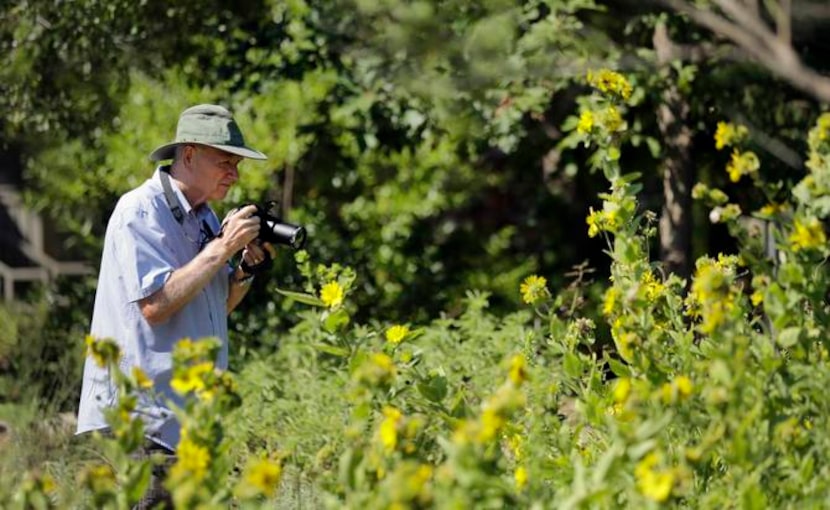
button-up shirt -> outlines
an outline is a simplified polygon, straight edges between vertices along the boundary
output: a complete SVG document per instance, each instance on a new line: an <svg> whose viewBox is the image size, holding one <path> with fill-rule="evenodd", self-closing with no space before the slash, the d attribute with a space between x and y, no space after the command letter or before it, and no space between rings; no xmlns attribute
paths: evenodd
<svg viewBox="0 0 830 510"><path fill-rule="evenodd" d="M172 352L177 342L183 338L199 339L216 336L222 344L216 366L224 370L227 366L228 352L227 305L230 268L220 270L202 291L163 324L149 325L137 303L161 289L172 273L192 260L198 253L209 236L219 232L220 223L212 209L206 204L193 209L175 183L171 184L185 215L181 225L175 218L166 200L160 179L161 166L148 181L120 197L107 226L91 327L92 337L114 339L121 349L120 369L129 374L134 366L142 369L153 382L154 396L141 395L135 414L144 420L147 437L173 450L179 442L179 424L167 401L182 405L182 398L169 387L172 376ZM115 405L118 396L106 368L100 367L88 356L85 364L78 419L78 433L108 428L102 410Z"/></svg>

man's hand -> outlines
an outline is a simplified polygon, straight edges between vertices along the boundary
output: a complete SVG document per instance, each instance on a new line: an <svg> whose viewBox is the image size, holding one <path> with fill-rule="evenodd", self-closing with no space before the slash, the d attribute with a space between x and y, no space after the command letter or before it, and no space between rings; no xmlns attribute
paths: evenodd
<svg viewBox="0 0 830 510"><path fill-rule="evenodd" d="M227 258L229 258L244 248L251 246L259 233L260 227L260 221L258 217L252 217L258 208L254 205L249 205L242 208L231 211L224 219L222 225L222 234L220 239L227 252Z"/></svg>
<svg viewBox="0 0 830 510"><path fill-rule="evenodd" d="M269 243L262 243L252 242L246 245L241 258L245 261L247 265L253 267L263 262L270 256L271 260L276 257L276 249Z"/></svg>

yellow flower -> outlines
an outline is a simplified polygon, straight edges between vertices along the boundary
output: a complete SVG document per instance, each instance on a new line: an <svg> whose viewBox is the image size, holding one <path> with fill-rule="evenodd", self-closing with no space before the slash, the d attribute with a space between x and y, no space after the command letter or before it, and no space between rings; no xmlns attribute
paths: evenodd
<svg viewBox="0 0 830 510"><path fill-rule="evenodd" d="M670 472L652 472L640 479L638 485L643 495L652 500L658 502L666 501L670 495L674 484L674 473Z"/></svg>
<svg viewBox="0 0 830 510"><path fill-rule="evenodd" d="M764 292L760 290L756 290L750 295L750 300L753 306L758 306L763 303L764 297Z"/></svg>
<svg viewBox="0 0 830 510"><path fill-rule="evenodd" d="M790 243L793 251L808 250L820 248L826 244L826 237L823 227L817 218L810 218L805 220L796 219L793 231L789 238Z"/></svg>
<svg viewBox="0 0 830 510"><path fill-rule="evenodd" d="M526 278L520 286L520 290L524 302L531 305L550 295L546 286L547 282L545 278L537 275L531 275Z"/></svg>
<svg viewBox="0 0 830 510"><path fill-rule="evenodd" d="M483 411L481 418L481 429L479 430L478 439L480 443L486 443L494 439L507 421L494 409L488 408Z"/></svg>
<svg viewBox="0 0 830 510"><path fill-rule="evenodd" d="M282 469L279 463L266 459L262 459L251 466L247 471L244 479L247 484L259 492L267 497L271 497L278 487L281 477Z"/></svg>
<svg viewBox="0 0 830 510"><path fill-rule="evenodd" d="M586 110L581 113L578 121L577 128L577 132L581 134L588 134L592 131L594 124L594 115L590 110Z"/></svg>
<svg viewBox="0 0 830 510"><path fill-rule="evenodd" d="M613 397L615 402L621 404L627 401L631 391L631 380L628 378L620 378L617 382L613 390Z"/></svg>
<svg viewBox="0 0 830 510"><path fill-rule="evenodd" d="M611 105L604 111L603 119L605 127L609 132L615 132L620 130L623 124L623 120L619 112L615 106Z"/></svg>
<svg viewBox="0 0 830 510"><path fill-rule="evenodd" d="M395 325L386 330L385 334L386 340L390 343L396 345L402 342L410 331L408 327L404 325Z"/></svg>
<svg viewBox="0 0 830 510"><path fill-rule="evenodd" d="M745 139L748 134L748 129L742 125L736 125L724 122L718 122L715 137L715 145L717 150L721 150L726 147L742 141Z"/></svg>
<svg viewBox="0 0 830 510"><path fill-rule="evenodd" d="M616 332L612 330L612 336L618 349L620 356L627 361L630 362L634 359L634 352L633 348L637 343L637 337L636 333L619 330Z"/></svg>
<svg viewBox="0 0 830 510"><path fill-rule="evenodd" d="M524 466L520 466L515 469L514 476L515 482L517 489L521 491L527 485L528 479L528 474L526 469Z"/></svg>
<svg viewBox="0 0 830 510"><path fill-rule="evenodd" d="M207 361L194 365L183 370L179 369L174 377L171 381L171 388L179 394L184 395L192 391L200 391L206 389L206 384L203 376L213 372L214 366L212 362Z"/></svg>
<svg viewBox="0 0 830 510"><path fill-rule="evenodd" d="M690 396L692 394L694 386L690 378L684 375L681 375L675 378L674 383L676 387L681 398L685 398Z"/></svg>
<svg viewBox="0 0 830 510"><path fill-rule="evenodd" d="M594 211L593 208L590 208L588 217L586 218L586 222L589 226L588 233L589 237L595 237L599 234L601 226L602 220L602 212Z"/></svg>
<svg viewBox="0 0 830 510"><path fill-rule="evenodd" d="M764 206L759 210L759 214L764 216L769 217L773 216L788 209L788 203L782 203L778 204L774 203L771 203Z"/></svg>
<svg viewBox="0 0 830 510"><path fill-rule="evenodd" d="M343 303L344 293L343 289L337 281L331 281L323 286L320 294L320 298L327 307L334 308Z"/></svg>
<svg viewBox="0 0 830 510"><path fill-rule="evenodd" d="M196 444L190 438L185 438L180 441L177 450L177 460L171 470L173 476L177 478L192 477L200 481L206 474L210 458L210 454L206 448Z"/></svg>
<svg viewBox="0 0 830 510"><path fill-rule="evenodd" d="M388 406L383 409L384 419L381 423L379 429L379 434L382 446L388 451L394 450L397 444L397 431L398 425L402 418L401 412L398 409Z"/></svg>
<svg viewBox="0 0 830 510"><path fill-rule="evenodd" d="M738 182L743 175L748 175L757 171L760 166L761 165L756 154L750 151L742 153L735 149L732 154L730 161L727 165L726 169L732 182Z"/></svg>
<svg viewBox="0 0 830 510"><path fill-rule="evenodd" d="M360 365L353 375L353 379L370 387L383 386L391 383L394 379L396 375L396 369L393 360L387 355L383 353L373 353L367 360Z"/></svg>
<svg viewBox="0 0 830 510"><path fill-rule="evenodd" d="M508 438L508 445L514 456L518 460L522 459L524 454L522 445L523 439L520 434L514 434Z"/></svg>
<svg viewBox="0 0 830 510"><path fill-rule="evenodd" d="M663 401L667 404L685 400L693 393L693 383L686 375L679 375L670 383L665 383L661 388L661 394Z"/></svg>
<svg viewBox="0 0 830 510"><path fill-rule="evenodd" d="M510 362L509 379L517 387L522 385L528 378L526 367L526 360L521 354L517 354L512 357Z"/></svg>
<svg viewBox="0 0 830 510"><path fill-rule="evenodd" d="M645 289L645 296L647 301L652 302L658 299L663 293L665 289L664 285L655 278L654 274L650 271L646 271L643 275L641 281Z"/></svg>
<svg viewBox="0 0 830 510"><path fill-rule="evenodd" d="M632 87L626 78L621 74L607 69L603 69L597 72L589 71L587 77L589 83L597 88L602 92L608 95L618 97L626 101L631 95L632 91Z"/></svg>
<svg viewBox="0 0 830 510"><path fill-rule="evenodd" d="M638 488L642 494L653 501L660 502L667 500L671 493L674 484L675 478L673 471L657 471L653 468L660 462L660 455L653 451L641 460L635 468L635 476Z"/></svg>
<svg viewBox="0 0 830 510"><path fill-rule="evenodd" d="M153 387L153 383L142 369L136 366L132 367L132 374L135 381L138 387L144 389L149 389Z"/></svg>
<svg viewBox="0 0 830 510"><path fill-rule="evenodd" d="M616 287L609 287L604 296L602 311L605 316L610 316L614 311L616 307L618 297L620 296L620 290Z"/></svg>
<svg viewBox="0 0 830 510"><path fill-rule="evenodd" d="M103 493L117 490L117 483L115 474L110 466L103 464L89 466L82 474L83 483L94 493Z"/></svg>
<svg viewBox="0 0 830 510"><path fill-rule="evenodd" d="M87 348L87 352L99 367L105 367L109 364L118 362L120 355L120 348L113 340L107 339L97 339L91 335L87 335L85 341Z"/></svg>

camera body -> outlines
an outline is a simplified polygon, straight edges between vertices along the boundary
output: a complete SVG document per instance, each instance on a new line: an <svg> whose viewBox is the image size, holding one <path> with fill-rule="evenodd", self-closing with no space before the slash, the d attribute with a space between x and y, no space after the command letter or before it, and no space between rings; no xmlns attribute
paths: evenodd
<svg viewBox="0 0 830 510"><path fill-rule="evenodd" d="M305 244L307 233L305 227L283 222L275 213L277 204L273 201L269 201L262 205L255 204L258 210L251 216L259 218L260 222L260 231L258 237L259 240L273 244L278 244L288 246L296 250L301 249Z"/></svg>

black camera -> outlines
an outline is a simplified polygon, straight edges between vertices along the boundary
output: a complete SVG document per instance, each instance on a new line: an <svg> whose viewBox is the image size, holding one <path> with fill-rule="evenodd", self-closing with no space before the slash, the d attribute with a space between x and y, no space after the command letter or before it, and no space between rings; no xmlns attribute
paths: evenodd
<svg viewBox="0 0 830 510"><path fill-rule="evenodd" d="M273 201L269 201L262 205L256 205L257 210L251 217L258 217L260 221L260 230L258 239L268 243L285 245L297 250L302 248L306 242L307 233L305 227L283 222L279 217L274 214L277 208L277 204Z"/></svg>

